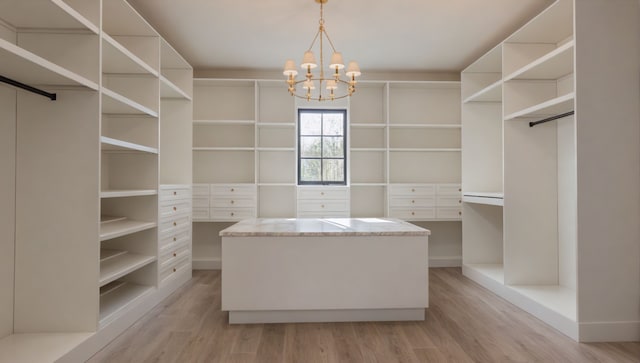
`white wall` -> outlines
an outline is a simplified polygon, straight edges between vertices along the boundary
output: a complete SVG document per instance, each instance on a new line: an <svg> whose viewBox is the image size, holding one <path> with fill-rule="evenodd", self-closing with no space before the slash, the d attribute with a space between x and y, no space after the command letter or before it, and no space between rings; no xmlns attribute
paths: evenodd
<svg viewBox="0 0 640 363"><path fill-rule="evenodd" d="M0 206L0 330L0 338L13 333L14 272L15 224L15 156L16 124L16 91L8 87L0 86Z"/></svg>

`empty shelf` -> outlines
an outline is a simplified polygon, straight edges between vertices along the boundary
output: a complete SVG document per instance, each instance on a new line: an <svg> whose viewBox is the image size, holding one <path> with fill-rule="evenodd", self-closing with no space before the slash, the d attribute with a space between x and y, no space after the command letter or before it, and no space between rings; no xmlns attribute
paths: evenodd
<svg viewBox="0 0 640 363"><path fill-rule="evenodd" d="M103 33L102 43L103 59L103 73L126 74L150 74L156 76L158 75L157 71L155 70L126 48L109 35Z"/></svg>
<svg viewBox="0 0 640 363"><path fill-rule="evenodd" d="M504 200L503 193L499 192L465 192L463 195L463 201L469 203L484 204L489 205L504 206Z"/></svg>
<svg viewBox="0 0 640 363"><path fill-rule="evenodd" d="M160 75L160 92L161 98L183 99L190 100L192 99L186 92L181 89L176 85L165 77Z"/></svg>
<svg viewBox="0 0 640 363"><path fill-rule="evenodd" d="M543 117L561 114L570 111L574 110L574 92L567 94L527 108L509 115L505 116L505 120L510 120L523 117Z"/></svg>
<svg viewBox="0 0 640 363"><path fill-rule="evenodd" d="M158 154L158 149L125 141L115 139L103 136L101 136L101 149L105 151L137 151L150 153L154 154Z"/></svg>
<svg viewBox="0 0 640 363"><path fill-rule="evenodd" d="M491 280L500 284L504 284L504 268L502 264L464 264L465 268L468 270L472 270L474 273L482 275L484 277L491 279Z"/></svg>
<svg viewBox="0 0 640 363"><path fill-rule="evenodd" d="M509 287L523 296L543 306L552 311L557 313L570 320L575 321L577 316L576 311L576 291L566 287L558 285L510 285Z"/></svg>
<svg viewBox="0 0 640 363"><path fill-rule="evenodd" d="M14 80L31 85L52 85L75 86L84 86L97 91L99 88L98 84L53 63L3 39L0 39L0 74Z"/></svg>
<svg viewBox="0 0 640 363"><path fill-rule="evenodd" d="M464 103L475 102L502 102L502 80L499 80L478 91L464 100Z"/></svg>
<svg viewBox="0 0 640 363"><path fill-rule="evenodd" d="M101 328L103 327L134 303L153 291L153 287L126 282L117 281L106 286L101 289L100 298L100 306L99 323Z"/></svg>
<svg viewBox="0 0 640 363"><path fill-rule="evenodd" d="M105 190L100 192L100 198L109 198L128 197L145 196L156 195L158 190L150 189L134 189L130 190Z"/></svg>
<svg viewBox="0 0 640 363"><path fill-rule="evenodd" d="M123 250L107 249L101 249L100 254L100 262L105 261L111 258L114 258L124 254L128 252Z"/></svg>
<svg viewBox="0 0 640 363"><path fill-rule="evenodd" d="M523 79L546 80L555 80L560 78L573 72L574 56L573 58L574 41L571 41L550 52L509 75L505 80L519 80Z"/></svg>
<svg viewBox="0 0 640 363"><path fill-rule="evenodd" d="M154 222L138 221L129 219L125 219L106 223L101 223L100 228L100 241L103 241L119 237L138 232L156 227L157 224Z"/></svg>
<svg viewBox="0 0 640 363"><path fill-rule="evenodd" d="M157 260L154 256L141 255L127 252L100 262L100 278L99 285L103 286L115 280L141 268Z"/></svg>
<svg viewBox="0 0 640 363"><path fill-rule="evenodd" d="M153 117L158 117L158 112L152 110L130 99L104 87L102 87L102 114L141 114Z"/></svg>

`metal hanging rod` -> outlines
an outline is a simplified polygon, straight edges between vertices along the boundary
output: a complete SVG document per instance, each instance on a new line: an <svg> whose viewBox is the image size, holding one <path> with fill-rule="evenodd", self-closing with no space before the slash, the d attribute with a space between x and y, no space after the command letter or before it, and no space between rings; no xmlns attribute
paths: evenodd
<svg viewBox="0 0 640 363"><path fill-rule="evenodd" d="M570 111L565 113L553 116L537 121L533 122L529 122L529 127L533 127L539 124L555 120L569 116L573 115L575 111Z"/></svg>
<svg viewBox="0 0 640 363"><path fill-rule="evenodd" d="M0 82L2 82L27 91L41 95L48 98L53 101L57 100L56 99L56 94L47 92L42 90L22 83L5 77L0 75Z"/></svg>

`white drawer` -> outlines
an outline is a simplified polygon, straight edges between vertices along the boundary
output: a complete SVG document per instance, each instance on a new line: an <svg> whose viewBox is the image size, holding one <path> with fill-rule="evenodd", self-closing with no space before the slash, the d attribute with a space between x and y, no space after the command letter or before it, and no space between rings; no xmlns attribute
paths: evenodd
<svg viewBox="0 0 640 363"><path fill-rule="evenodd" d="M162 270L166 268L170 265L190 254L189 244L184 244L182 245L177 245L172 248L168 248L160 253L159 264L160 262L160 269Z"/></svg>
<svg viewBox="0 0 640 363"><path fill-rule="evenodd" d="M234 207L254 208L256 207L256 203L255 199L251 198L230 198L216 197L212 197L210 202L210 206L216 208L236 208Z"/></svg>
<svg viewBox="0 0 640 363"><path fill-rule="evenodd" d="M298 200L298 211L305 212L321 212L325 211L336 212L348 211L349 208L348 201L344 200Z"/></svg>
<svg viewBox="0 0 640 363"><path fill-rule="evenodd" d="M414 185L410 184L390 184L389 187L389 192L391 196L401 195L402 196L411 196L415 195L426 196L431 196L435 195L436 186L432 184L418 184Z"/></svg>
<svg viewBox="0 0 640 363"><path fill-rule="evenodd" d="M256 208L210 208L210 216L212 220L221 221L239 221L243 219L252 218L256 217Z"/></svg>
<svg viewBox="0 0 640 363"><path fill-rule="evenodd" d="M247 196L251 196L255 197L256 193L256 188L254 184L212 184L211 187L210 192L212 196L221 196L229 197L238 195Z"/></svg>
<svg viewBox="0 0 640 363"><path fill-rule="evenodd" d="M192 217L194 221L204 221L209 220L209 208L198 208L194 207L192 211Z"/></svg>
<svg viewBox="0 0 640 363"><path fill-rule="evenodd" d="M298 199L319 199L323 200L334 199L348 199L348 189L344 187L298 187Z"/></svg>
<svg viewBox="0 0 640 363"><path fill-rule="evenodd" d="M401 196L403 197L393 196L390 199L390 207L435 207L435 197L422 197L424 196L409 197Z"/></svg>
<svg viewBox="0 0 640 363"><path fill-rule="evenodd" d="M160 279L161 283L163 283L174 275L176 275L190 268L190 263L189 265L190 260L189 256L186 256L172 264L165 269L161 269L160 274Z"/></svg>
<svg viewBox="0 0 640 363"><path fill-rule="evenodd" d="M208 197L194 196L192 203L193 208L209 208L210 198Z"/></svg>
<svg viewBox="0 0 640 363"><path fill-rule="evenodd" d="M461 184L438 184L437 187L437 194L440 195L461 195Z"/></svg>
<svg viewBox="0 0 640 363"><path fill-rule="evenodd" d="M438 196L437 201L437 206L440 207L460 207L462 202L462 197L460 196Z"/></svg>
<svg viewBox="0 0 640 363"><path fill-rule="evenodd" d="M191 222L191 218L190 214L185 216L178 216L174 218L169 218L165 220L160 223L160 234L163 235L166 233L172 233L175 231L181 230L184 228L188 228Z"/></svg>
<svg viewBox="0 0 640 363"><path fill-rule="evenodd" d="M437 208L437 218L440 219L461 219L462 213L462 211L460 207L454 208L456 207L441 207Z"/></svg>
<svg viewBox="0 0 640 363"><path fill-rule="evenodd" d="M389 215L390 218L397 218L405 220L420 220L435 219L436 215L436 208L390 208Z"/></svg>
<svg viewBox="0 0 640 363"><path fill-rule="evenodd" d="M209 196L210 192L210 184L193 184L192 186L192 190L193 196Z"/></svg>
<svg viewBox="0 0 640 363"><path fill-rule="evenodd" d="M190 237L190 229L183 229L179 230L171 231L174 233L165 233L160 236L160 245L161 249L165 247L175 243L180 244L188 244Z"/></svg>
<svg viewBox="0 0 640 363"><path fill-rule="evenodd" d="M179 215L190 214L191 212L191 205L190 200L177 200L175 201L166 201L161 203L160 210L160 215L161 219L169 218L170 217Z"/></svg>
<svg viewBox="0 0 640 363"><path fill-rule="evenodd" d="M348 211L328 211L320 212L302 211L298 211L297 218L349 218L350 216Z"/></svg>
<svg viewBox="0 0 640 363"><path fill-rule="evenodd" d="M188 188L183 188L179 189L175 188L176 189L160 189L160 201L169 201L183 199L191 199L191 190Z"/></svg>

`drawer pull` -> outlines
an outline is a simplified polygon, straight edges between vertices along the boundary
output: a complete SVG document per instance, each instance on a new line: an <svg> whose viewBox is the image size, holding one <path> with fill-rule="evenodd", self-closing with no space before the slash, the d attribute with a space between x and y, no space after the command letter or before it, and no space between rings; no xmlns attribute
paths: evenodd
<svg viewBox="0 0 640 363"><path fill-rule="evenodd" d="M175 211L177 211L177 207L174 206L173 209Z"/></svg>
<svg viewBox="0 0 640 363"><path fill-rule="evenodd" d="M321 208L325 208L325 207L324 203L322 206L321 204Z"/></svg>
<svg viewBox="0 0 640 363"><path fill-rule="evenodd" d="M459 188L458 191L461 192L461 188Z"/></svg>
<svg viewBox="0 0 640 363"><path fill-rule="evenodd" d="M411 215L415 215L415 212L411 212Z"/></svg>
<svg viewBox="0 0 640 363"><path fill-rule="evenodd" d="M415 200L412 200L411 203L415 203Z"/></svg>
<svg viewBox="0 0 640 363"><path fill-rule="evenodd" d="M457 213L460 215L463 213L460 211Z"/></svg>
<svg viewBox="0 0 640 363"><path fill-rule="evenodd" d="M415 189L413 188L412 187L411 192L415 192Z"/></svg>
<svg viewBox="0 0 640 363"><path fill-rule="evenodd" d="M319 193L323 196L324 196L324 192Z"/></svg>
<svg viewBox="0 0 640 363"><path fill-rule="evenodd" d="M459 200L460 205L461 204L461 200Z"/></svg>
<svg viewBox="0 0 640 363"><path fill-rule="evenodd" d="M173 240L174 242L178 240L177 239L176 237L173 237Z"/></svg>
<svg viewBox="0 0 640 363"><path fill-rule="evenodd" d="M177 270L174 266L173 271L174 272L178 271Z"/></svg>
<svg viewBox="0 0 640 363"><path fill-rule="evenodd" d="M236 190L233 188L231 188L230 191L233 192Z"/></svg>
<svg viewBox="0 0 640 363"><path fill-rule="evenodd" d="M173 222L173 225L176 226L177 226L177 222Z"/></svg>
<svg viewBox="0 0 640 363"><path fill-rule="evenodd" d="M234 212L231 212L230 215L233 216L234 216Z"/></svg>
<svg viewBox="0 0 640 363"><path fill-rule="evenodd" d="M176 257L177 255L177 254L175 251L173 254L173 257Z"/></svg>
<svg viewBox="0 0 640 363"><path fill-rule="evenodd" d="M230 203L233 204L236 202L233 200L231 200Z"/></svg>
<svg viewBox="0 0 640 363"><path fill-rule="evenodd" d="M173 191L173 194L174 196L177 195L177 191Z"/></svg>

